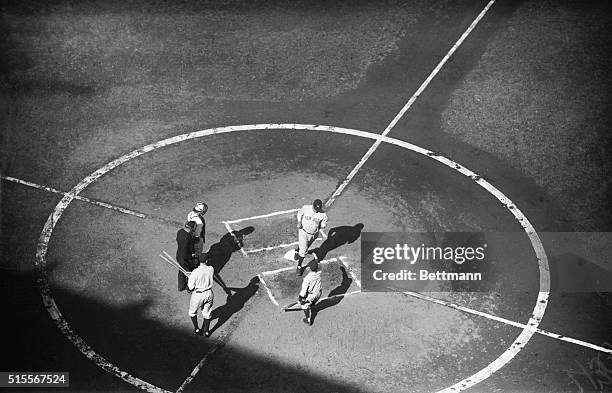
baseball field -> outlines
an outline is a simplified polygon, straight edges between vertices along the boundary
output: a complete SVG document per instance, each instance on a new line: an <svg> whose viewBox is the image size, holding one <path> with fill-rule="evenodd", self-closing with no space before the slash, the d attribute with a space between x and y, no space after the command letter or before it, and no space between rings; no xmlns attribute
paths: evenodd
<svg viewBox="0 0 612 393"><path fill-rule="evenodd" d="M444 0L318 1L239 0L219 1L29 1L3 2L0 75L2 99L1 222L2 372L70 372L70 392L612 392L612 284L591 290L590 281L611 283L612 175L610 48L612 44L612 4L605 1L448 1ZM495 233L495 254L484 268L491 279L474 291L443 288L373 292L363 288L361 237L369 233ZM190 294L177 291L177 271L159 256L176 252L176 234L197 202L207 203L205 249L217 258L219 274L232 290L232 297L215 285L211 338L194 335L187 312ZM312 326L302 323L302 312L283 312L283 307L296 301L303 277L297 276L292 255L297 239L296 210L318 198L324 201L329 223L312 247L322 250L322 294ZM11 384L5 391L59 391L57 387L24 387ZM571 247L575 235L590 239L581 250Z"/></svg>

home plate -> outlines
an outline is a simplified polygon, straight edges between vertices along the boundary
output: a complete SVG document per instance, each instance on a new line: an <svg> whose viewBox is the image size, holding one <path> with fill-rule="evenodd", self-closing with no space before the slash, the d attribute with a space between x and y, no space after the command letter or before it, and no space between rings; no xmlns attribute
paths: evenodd
<svg viewBox="0 0 612 393"><path fill-rule="evenodd" d="M295 253L295 251L293 248L285 253L283 258L291 261L295 261L294 257Z"/></svg>

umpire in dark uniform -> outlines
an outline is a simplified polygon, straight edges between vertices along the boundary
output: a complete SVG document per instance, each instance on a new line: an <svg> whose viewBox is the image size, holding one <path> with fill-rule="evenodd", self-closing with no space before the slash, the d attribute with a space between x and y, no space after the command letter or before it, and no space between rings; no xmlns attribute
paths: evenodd
<svg viewBox="0 0 612 393"><path fill-rule="evenodd" d="M194 248L195 242L194 231L196 227L196 222L193 221L189 221L185 223L184 227L178 230L176 237L177 245L176 260L185 270L191 271L195 268L196 260L195 262ZM187 277L179 271L178 274L178 291L183 291L187 290Z"/></svg>

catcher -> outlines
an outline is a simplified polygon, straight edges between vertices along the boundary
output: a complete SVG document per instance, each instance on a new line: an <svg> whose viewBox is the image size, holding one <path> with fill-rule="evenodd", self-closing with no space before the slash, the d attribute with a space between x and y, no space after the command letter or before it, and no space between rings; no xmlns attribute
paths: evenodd
<svg viewBox="0 0 612 393"><path fill-rule="evenodd" d="M308 264L310 271L303 279L301 290L299 294L298 301L305 315L303 322L309 325L313 325L314 315L314 307L321 296L322 291L321 286L321 273L318 261L313 258Z"/></svg>
<svg viewBox="0 0 612 393"><path fill-rule="evenodd" d="M207 204L203 203L197 203L192 210L187 216L187 221L194 221L196 225L193 232L193 235L195 239L194 248L196 256L203 253L203 249L205 241L206 223L204 217L208 209Z"/></svg>

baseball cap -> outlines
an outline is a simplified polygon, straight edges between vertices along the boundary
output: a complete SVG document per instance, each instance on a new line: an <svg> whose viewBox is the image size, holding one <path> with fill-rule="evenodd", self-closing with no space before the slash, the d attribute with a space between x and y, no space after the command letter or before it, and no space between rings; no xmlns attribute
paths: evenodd
<svg viewBox="0 0 612 393"><path fill-rule="evenodd" d="M320 210L322 207L322 201L319 199L315 199L313 203L313 207L314 207L318 210Z"/></svg>
<svg viewBox="0 0 612 393"><path fill-rule="evenodd" d="M318 269L319 264L317 260L315 258L308 263L308 267L309 267L311 271L317 271Z"/></svg>

